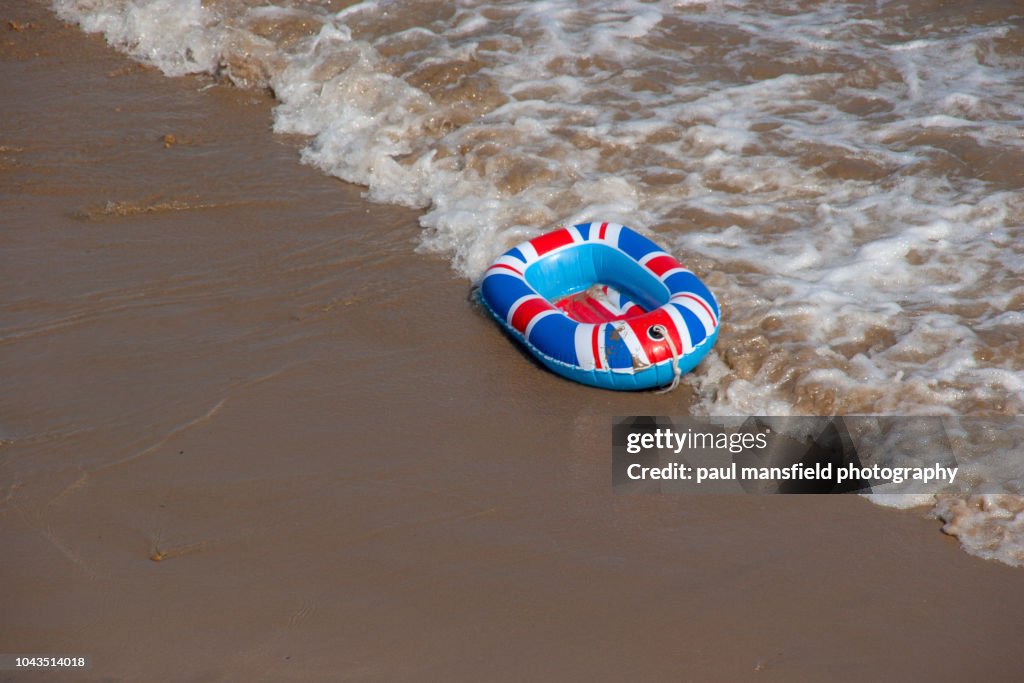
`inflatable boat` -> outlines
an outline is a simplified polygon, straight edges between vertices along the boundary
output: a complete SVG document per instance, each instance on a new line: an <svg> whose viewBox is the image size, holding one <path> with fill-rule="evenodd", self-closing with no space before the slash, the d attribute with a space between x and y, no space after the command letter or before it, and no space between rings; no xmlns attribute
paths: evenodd
<svg viewBox="0 0 1024 683"><path fill-rule="evenodd" d="M620 224L590 223L557 229L518 245L503 254L486 270L480 286L480 297L491 314L543 364L561 376L589 385L618 390L639 390L678 384L680 375L693 369L713 346L719 330L719 307L709 289L678 261L647 238Z"/></svg>

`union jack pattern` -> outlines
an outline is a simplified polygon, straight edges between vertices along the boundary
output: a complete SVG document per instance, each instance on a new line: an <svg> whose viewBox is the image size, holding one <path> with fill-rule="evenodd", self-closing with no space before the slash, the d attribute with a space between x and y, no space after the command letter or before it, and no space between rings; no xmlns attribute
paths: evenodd
<svg viewBox="0 0 1024 683"><path fill-rule="evenodd" d="M708 351L718 332L720 312L716 300L704 284L678 261L647 238L620 224L595 222L560 228L529 240L506 252L488 268L481 283L481 297L491 313L548 366L573 379L611 388L646 388L640 384L619 381L616 376L645 374L644 385L654 386L670 382L672 372L644 372L660 366L670 369L675 360L691 369ZM617 282L586 281L585 273L596 274L603 267ZM571 294L549 299L537 290L569 290Z"/></svg>

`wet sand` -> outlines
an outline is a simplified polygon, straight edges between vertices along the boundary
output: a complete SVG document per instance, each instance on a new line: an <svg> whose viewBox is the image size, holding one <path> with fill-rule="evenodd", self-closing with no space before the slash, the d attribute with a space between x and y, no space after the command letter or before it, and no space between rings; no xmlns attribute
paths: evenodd
<svg viewBox="0 0 1024 683"><path fill-rule="evenodd" d="M0 681L221 681L1018 680L1024 583L1019 570L968 556L921 514L881 509L858 497L696 497L612 494L609 429L613 415L686 413L688 395L616 394L573 385L538 368L469 300L469 287L439 258L416 253L416 213L364 202L356 189L296 163L299 141L270 134L270 98L193 78L171 79L130 62L29 2L15 2L0 18L0 71L6 89L0 127L0 383L0 653L90 655L89 672L0 672Z"/></svg>

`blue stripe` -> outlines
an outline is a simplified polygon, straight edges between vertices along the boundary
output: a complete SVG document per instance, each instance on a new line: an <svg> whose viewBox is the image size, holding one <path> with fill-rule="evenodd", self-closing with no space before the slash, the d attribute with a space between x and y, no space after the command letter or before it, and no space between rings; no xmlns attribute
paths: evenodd
<svg viewBox="0 0 1024 683"><path fill-rule="evenodd" d="M584 241L588 241L590 238L590 228L592 224L588 223L586 224L579 224L574 226L582 237Z"/></svg>
<svg viewBox="0 0 1024 683"><path fill-rule="evenodd" d="M628 228L622 227L618 242L618 247L624 252L634 259L638 261L648 254L657 251L662 251L659 247L649 240Z"/></svg>
<svg viewBox="0 0 1024 683"><path fill-rule="evenodd" d="M519 260L524 263L526 263L526 260L521 251L517 247L511 249L503 254L506 256L511 256Z"/></svg>
<svg viewBox="0 0 1024 683"><path fill-rule="evenodd" d="M717 303L713 296L705 285L693 274L689 272L682 272L671 275L663 281L670 291L670 296L680 293L692 293L704 299L714 311L716 319L720 316Z"/></svg>
<svg viewBox="0 0 1024 683"><path fill-rule="evenodd" d="M607 361L608 367L614 369L633 368L633 358L626 344L612 325L608 325L605 334L605 354Z"/></svg>
<svg viewBox="0 0 1024 683"><path fill-rule="evenodd" d="M673 306L678 310L684 321L689 332L691 343L695 346L705 339L707 335L704 325L696 315L690 310L679 304L673 302Z"/></svg>
<svg viewBox="0 0 1024 683"><path fill-rule="evenodd" d="M529 341L546 354L562 362L575 366L579 365L575 347L575 331L579 324L560 312L553 315L548 315L538 321L531 330Z"/></svg>
<svg viewBox="0 0 1024 683"><path fill-rule="evenodd" d="M510 274L508 275L499 272L495 272L485 277L481 285L481 293L497 315L506 318L513 303L523 296L534 293L532 289L520 278Z"/></svg>

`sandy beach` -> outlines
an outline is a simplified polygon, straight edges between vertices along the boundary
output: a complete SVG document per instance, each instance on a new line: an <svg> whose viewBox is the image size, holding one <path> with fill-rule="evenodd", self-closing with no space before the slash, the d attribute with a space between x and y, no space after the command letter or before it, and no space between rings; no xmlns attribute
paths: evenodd
<svg viewBox="0 0 1024 683"><path fill-rule="evenodd" d="M543 370L502 335L443 257L417 253L417 213L365 201L359 188L331 179L297 160L301 140L270 133L271 96L190 77L171 79L129 60L34 3L18 0L0 12L0 72L5 91L0 127L0 383L0 654L88 655L88 671L0 671L0 681L707 681L1020 680L1022 570L968 556L925 515L880 508L859 497L615 495L610 482L611 423L616 415L686 415L692 400L685 387L671 394L620 394L574 385Z"/></svg>

